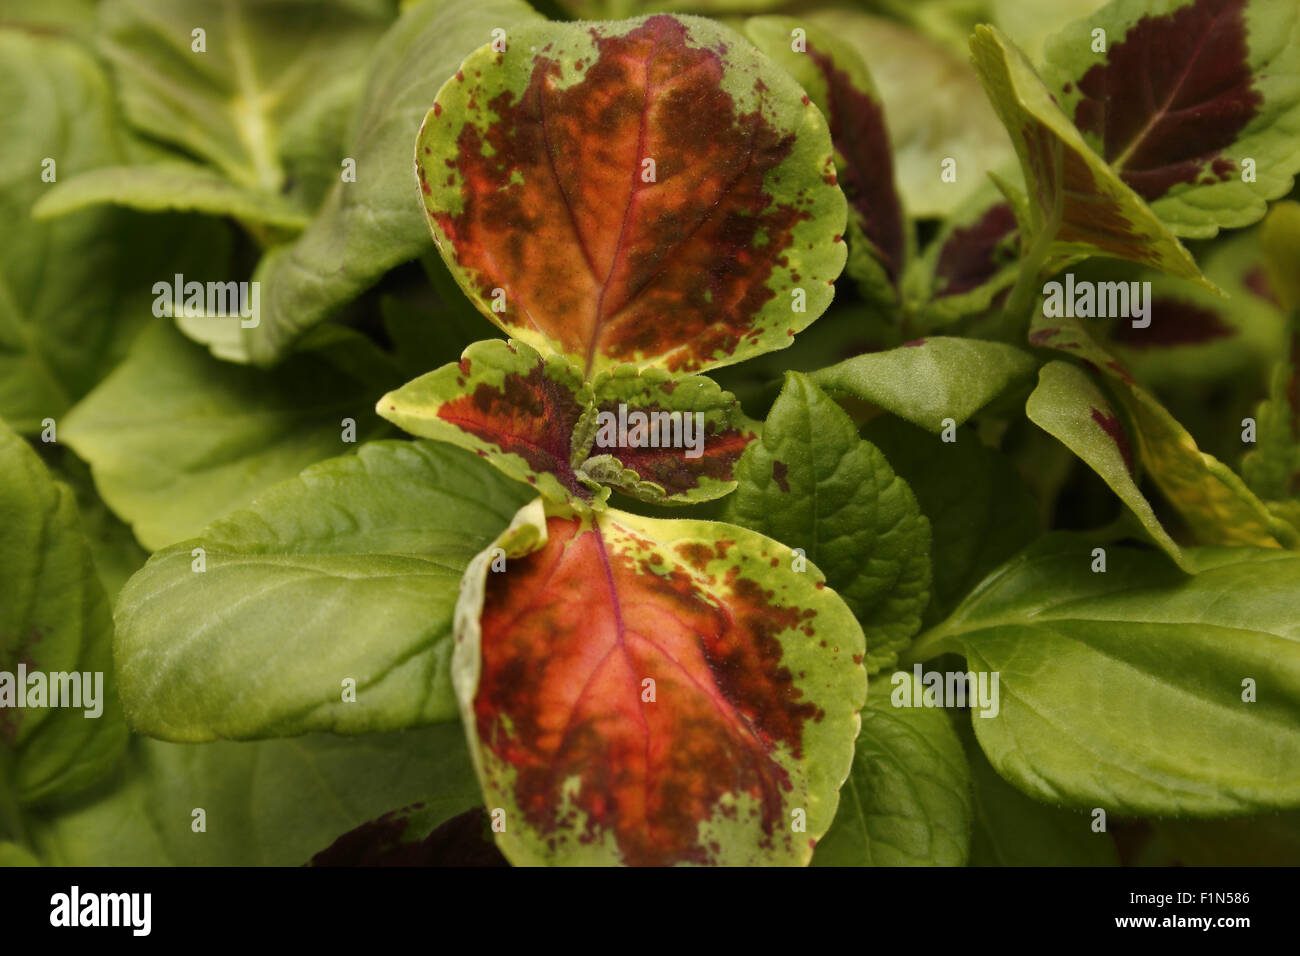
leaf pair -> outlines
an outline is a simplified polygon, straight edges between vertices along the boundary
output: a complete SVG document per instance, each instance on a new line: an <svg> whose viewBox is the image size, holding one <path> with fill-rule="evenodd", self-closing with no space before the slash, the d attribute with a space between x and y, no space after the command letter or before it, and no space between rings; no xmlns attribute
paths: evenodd
<svg viewBox="0 0 1300 956"><path fill-rule="evenodd" d="M579 370L560 356L543 357L522 342L491 340L470 345L460 361L424 376L381 398L377 407L381 415L413 434L452 442L480 454L511 477L531 483L551 501L602 505L611 486L649 502L693 502L719 497L733 490L733 465L755 432L733 397L704 376L674 376L660 370L622 366L585 382Z"/></svg>

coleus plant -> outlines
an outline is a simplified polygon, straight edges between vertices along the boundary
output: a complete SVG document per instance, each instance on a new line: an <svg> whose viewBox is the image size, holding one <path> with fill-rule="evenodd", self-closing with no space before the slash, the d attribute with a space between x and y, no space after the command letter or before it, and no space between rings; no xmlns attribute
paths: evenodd
<svg viewBox="0 0 1300 956"><path fill-rule="evenodd" d="M82 861L108 820L130 835L99 850L98 862L192 862L189 815L200 798L266 862L401 861L482 828L512 864L829 864L1116 861L1104 818L1233 817L1300 807L1300 406L1295 402L1300 206L1285 199L1300 161L1300 13L1261 0L1116 0L1046 38L1023 33L1012 2L974 30L918 14L940 39L908 49L951 65L953 36L971 34L965 91L984 90L1006 161L973 178L957 145L922 178L886 122L919 105L875 66L897 27L841 10L719 21L683 14L551 23L516 1L416 4L388 29L376 5L338 3L302 51L277 51L275 4L236 3L209 38L241 92L175 54L202 3L155 18L141 1L114 0L101 17L128 132L88 139L69 179L33 198L36 230L76 224L90 236L121 234L105 205L227 216L252 240L266 306L258 326L184 315L143 330L115 370L20 353L0 413L30 438L51 413L76 454L37 456L19 434L3 431L4 511L17 531L0 560L23 594L0 624L0 665L103 668L114 661L103 723L53 717L7 724L0 773L0 860ZM1049 307L1046 283L1074 279L1151 287L1148 326ZM1213 410L1171 411L1179 386L1247 377L1263 363L1268 372L1240 394L1256 437L1233 448ZM50 70L115 131L115 108L95 64L71 46L43 58L1 33L28 71ZM441 339L429 341L427 309L357 297L416 256L437 293ZM998 676L1001 699L973 701L969 722L938 707L925 667ZM1155 823L1149 858L1188 860L1197 833L1235 853L1240 832ZM144 559L118 524L115 554L77 528L115 511L154 554ZM317 775L341 798L309 826L289 824ZM15 305L45 315L31 262L11 263ZM362 433L355 454L332 458L340 414ZM205 845L202 862L244 862L233 841ZM190 97L161 93L148 67L182 76ZM934 230L917 230L951 184L957 197ZM215 239L176 250L174 261L223 253ZM378 308L385 325L321 323ZM361 173L331 183L340 148ZM259 73L283 95L257 100ZM269 765L283 798L264 798Z"/></svg>

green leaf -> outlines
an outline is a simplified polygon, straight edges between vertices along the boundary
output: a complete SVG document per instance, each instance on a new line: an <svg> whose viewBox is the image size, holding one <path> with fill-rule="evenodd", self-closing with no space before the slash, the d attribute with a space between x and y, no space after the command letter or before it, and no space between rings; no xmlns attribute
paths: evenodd
<svg viewBox="0 0 1300 956"><path fill-rule="evenodd" d="M980 25L971 40L972 60L991 101L1010 133L1030 190L1030 233L1024 244L1039 243L1047 252L1049 261L1068 261L1077 256L1099 255L1136 261L1173 275L1205 282L1193 258L1132 189L1122 181L1090 147L1053 100L1050 93L1021 52L995 28Z"/></svg>
<svg viewBox="0 0 1300 956"><path fill-rule="evenodd" d="M909 672L897 672L888 680L882 676L871 682L855 753L853 767L841 793L840 806L831 829L817 846L812 865L841 866L962 866L967 862L971 833L972 810L970 769L960 741L946 713L939 709L894 707L890 690L902 681L914 682L914 699L920 699L921 689Z"/></svg>
<svg viewBox="0 0 1300 956"><path fill-rule="evenodd" d="M788 71L827 118L836 157L837 178L849 203L847 273L857 281L864 298L890 303L898 301L897 284L906 265L908 230L894 182L893 158L881 100L866 64L853 46L831 31L825 31L802 18L769 16L748 18L744 26L745 34L757 47ZM803 30L803 49L795 50L791 39Z"/></svg>
<svg viewBox="0 0 1300 956"><path fill-rule="evenodd" d="M1295 614L1300 555L1265 549L1203 549L1188 554L1201 571L1191 578L1137 550L1107 547L1105 572L1095 574L1090 541L1065 535L1045 539L989 576L927 640L935 647L960 642L972 670L999 674L1001 707L995 718L971 717L978 742L998 772L1031 797L1078 808L1102 807L1111 813L1206 816L1300 806L1300 621Z"/></svg>
<svg viewBox="0 0 1300 956"><path fill-rule="evenodd" d="M948 337L932 337L882 352L858 355L810 375L813 382L830 393L847 394L872 403L936 434L943 432L949 418L958 426L1007 389L1028 379L1038 363L1025 351L1000 342Z"/></svg>
<svg viewBox="0 0 1300 956"><path fill-rule="evenodd" d="M97 64L70 41L3 30L0 34L0 83L7 105L0 129L0 219L6 227L5 255L0 258L0 413L15 429L28 434L41 430L46 417L57 420L122 358L130 341L149 318L152 282L177 272L202 276L222 267L226 256L226 233L221 225L172 216L151 218L120 210L104 209L82 212L51 223L35 223L29 216L32 205L54 187L43 175L61 180L123 158L111 92Z"/></svg>
<svg viewBox="0 0 1300 956"><path fill-rule="evenodd" d="M1109 0L1058 0L1048 5L1033 0L991 0L989 7L992 22L1011 38L1032 62L1039 64L1044 44L1064 27L1080 20L1091 24L1098 9L1106 5ZM1091 49L1090 35L1088 41L1082 49Z"/></svg>
<svg viewBox="0 0 1300 956"><path fill-rule="evenodd" d="M11 788L18 803L32 804L80 789L108 771L121 754L127 735L113 675L111 655L112 625L109 605L80 527L73 491L53 478L26 442L0 422L0 527L4 528L4 546L0 551L0 764L9 769L0 787Z"/></svg>
<svg viewBox="0 0 1300 956"><path fill-rule="evenodd" d="M1059 350L1083 359L1109 379L1120 404L1134 425L1134 442L1143 465L1165 498L1175 507L1202 544L1271 547L1289 547L1300 543L1296 529L1281 519L1274 517L1236 474L1212 456L1200 451L1191 435L1156 398L1136 384L1129 372L1094 341L1078 319L1062 317L1047 319L1038 312L1032 322L1030 340L1037 346Z"/></svg>
<svg viewBox="0 0 1300 956"><path fill-rule="evenodd" d="M198 537L158 552L124 589L118 602L115 656L125 709L133 726L151 735L182 742L284 736L317 730L362 734L449 719L455 712L449 674L452 615L460 577L471 557L492 541L529 494L465 452L435 443L383 441L366 444L354 455L323 462L268 490L249 507L211 525ZM347 701L347 680L354 681L355 702ZM194 550L203 548L201 573Z"/></svg>
<svg viewBox="0 0 1300 956"><path fill-rule="evenodd" d="M110 203L147 211L174 210L191 211L220 216L226 215L283 229L301 230L310 219L303 210L286 201L277 193L261 193L235 183L222 174L194 164L173 162L165 164L105 167L83 173L59 185L40 200L33 209L33 217L38 220L52 218L102 203Z"/></svg>
<svg viewBox="0 0 1300 956"><path fill-rule="evenodd" d="M791 372L768 417L760 440L751 444L736 467L740 487L727 504L726 519L800 549L821 570L861 623L867 640L866 668L869 674L893 665L921 624L921 616L929 600L930 556L929 526L907 484L894 473L884 455L870 443L860 439L850 417L802 374Z"/></svg>
<svg viewBox="0 0 1300 956"><path fill-rule="evenodd" d="M125 764L105 785L77 800L48 808L33 819L35 841L42 859L59 866L299 866L330 846L336 837L403 805L423 802L428 810L446 818L478 803L477 789L459 725L452 723L437 727L352 738L324 734L272 741L178 745L134 737ZM204 831L195 831L194 809L204 809Z"/></svg>
<svg viewBox="0 0 1300 956"><path fill-rule="evenodd" d="M200 0L175 0L162 6L143 0L107 0L101 12L102 50L113 66L119 94L130 122L143 132L205 160L238 185L265 195L320 190L303 182L305 171L285 162L296 117L317 111L321 100L340 110L339 88L353 86L367 54L385 26L384 19L342 2L315 2L307 19L298 8L269 0L230 0L218 7Z"/></svg>
<svg viewBox="0 0 1300 956"><path fill-rule="evenodd" d="M273 374L217 361L165 322L158 322L138 338L125 362L77 406L64 423L59 436L92 466L97 488L110 507L130 524L143 545L153 550L193 536L213 519L244 505L270 484L298 473L308 465L350 449L344 441L345 418L355 421L355 439L362 442L386 429L373 413L373 395L381 388L340 368L348 353L358 350L358 340L294 356Z"/></svg>
<svg viewBox="0 0 1300 956"><path fill-rule="evenodd" d="M845 261L845 197L836 185L831 142L824 118L794 81L740 36L708 19L661 15L609 24L532 23L517 27L502 53L488 43L472 54L439 93L416 142L416 165L430 226L447 266L480 311L510 335L543 352L564 354L588 376L623 363L695 372L782 348L826 309Z"/></svg>
<svg viewBox="0 0 1300 956"><path fill-rule="evenodd" d="M905 208L911 216L925 218L946 217L986 182L986 173L1014 162L1014 154L1005 132L968 63L925 34L897 22L845 9L822 9L805 16L809 22L853 47L870 70L884 105L893 152L896 181ZM941 175L946 158L955 162L955 181L944 181ZM943 89L943 96L932 95L935 89ZM918 83L917 76L925 76L928 82Z"/></svg>
<svg viewBox="0 0 1300 956"><path fill-rule="evenodd" d="M1040 370L1039 383L1025 406L1029 419L1065 444L1100 476L1138 520L1157 545L1173 560L1188 571L1180 549L1164 529L1135 481L1129 441L1124 426L1100 389L1082 369L1055 359Z"/></svg>
<svg viewBox="0 0 1300 956"><path fill-rule="evenodd" d="M545 511L540 498L524 508L495 545L507 553L504 571L492 570L499 555L485 550L469 567L457 611L453 680L487 806L504 809L506 826L495 838L513 864L806 864L834 816L839 789L849 771L867 682L859 662L865 643L853 615L812 566L796 571L791 550L754 532L717 522L644 518L611 510L576 518Z"/></svg>
<svg viewBox="0 0 1300 956"><path fill-rule="evenodd" d="M30 852L21 845L11 842L0 842L0 868L21 867L37 867L41 865L39 860Z"/></svg>
<svg viewBox="0 0 1300 956"><path fill-rule="evenodd" d="M1295 313L1300 307L1300 203L1289 200L1275 204L1262 226L1260 239L1267 276L1281 306L1286 312Z"/></svg>
<svg viewBox="0 0 1300 956"><path fill-rule="evenodd" d="M1285 358L1277 362L1270 377L1269 397L1260 404L1255 414L1257 432L1255 447L1242 458L1241 474L1249 488L1262 499L1280 501L1300 497L1300 424L1290 396L1297 374L1297 366Z"/></svg>
<svg viewBox="0 0 1300 956"><path fill-rule="evenodd" d="M982 444L972 430L959 432L957 442L947 443L897 418L887 417L869 423L862 435L883 452L896 473L908 483L931 527L932 601L926 620L944 617L983 577L1041 534L1044 526L1033 495L1007 456Z"/></svg>
<svg viewBox="0 0 1300 956"><path fill-rule="evenodd" d="M363 91L345 140L346 156L356 160L356 182L335 181L311 223L293 243L272 249L259 265L255 278L263 283L262 317L258 327L244 331L247 354L256 362L267 365L282 356L296 337L371 286L388 270L433 248L411 180L411 146L429 105L468 52L491 40L492 29L511 30L538 17L522 0L477 0L472 4L443 0L428 0L412 7L393 25L371 52Z"/></svg>
<svg viewBox="0 0 1300 956"><path fill-rule="evenodd" d="M1267 201L1289 193L1300 165L1300 83L1300 13L1293 4L1259 0L1117 0L1062 31L1046 45L1043 75L1061 108L1075 123L1089 147L1144 200L1176 236L1211 237L1221 228L1246 226L1264 216ZM1105 30L1105 52L1093 51L1093 30Z"/></svg>
<svg viewBox="0 0 1300 956"><path fill-rule="evenodd" d="M1038 802L1026 796L999 777L967 729L963 734L973 788L974 817L969 863L974 866L1042 867L1047 866L1117 866L1119 859L1115 844L1107 834L1092 831L1090 815Z"/></svg>

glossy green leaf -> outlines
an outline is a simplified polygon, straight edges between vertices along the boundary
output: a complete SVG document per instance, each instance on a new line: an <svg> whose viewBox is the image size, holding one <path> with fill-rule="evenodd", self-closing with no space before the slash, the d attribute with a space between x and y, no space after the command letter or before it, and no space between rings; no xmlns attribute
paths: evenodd
<svg viewBox="0 0 1300 956"><path fill-rule="evenodd" d="M960 866L966 863L970 847L972 814L971 775L965 753L946 713L934 708L896 707L892 701L894 689L904 681L913 682L913 700L920 700L921 688L911 673L901 671L889 677L882 675L871 682L852 769L841 793L840 805L832 827L816 848L812 865L841 866Z"/></svg>
<svg viewBox="0 0 1300 956"><path fill-rule="evenodd" d="M1105 572L1093 572L1094 555L1085 536L1046 538L992 574L928 639L932 647L960 645L972 670L1000 674L1000 710L995 718L971 717L978 742L1000 774L1037 799L1084 809L1105 808L1109 813L1208 816L1297 806L1300 798L1300 619L1296 614L1300 556L1276 550L1237 548L1194 551L1198 574L1190 577L1131 548L1108 547Z"/></svg>
<svg viewBox="0 0 1300 956"><path fill-rule="evenodd" d="M740 36L708 19L661 15L610 24L529 23L516 28L502 52L484 44L441 90L416 140L416 168L431 229L449 268L482 313L514 337L547 354L559 352L588 375L625 363L684 371L703 370L781 348L825 310L845 261L845 198L837 185L827 122L795 82Z"/></svg>
<svg viewBox="0 0 1300 956"><path fill-rule="evenodd" d="M232 217L288 230L301 230L310 219L304 210L283 199L278 193L260 193L237 184L222 174L205 167L186 163L166 164L104 167L83 173L63 183L43 197L33 210L35 219L48 219L98 204L109 203L147 211L178 210Z"/></svg>
<svg viewBox="0 0 1300 956"><path fill-rule="evenodd" d="M956 442L945 442L897 418L885 417L867 424L862 436L881 450L896 473L908 483L931 527L932 601L926 621L944 616L987 574L1041 534L1043 526L1036 500L1008 457L980 443L973 429L959 430Z"/></svg>
<svg viewBox="0 0 1300 956"><path fill-rule="evenodd" d="M214 519L244 505L274 482L293 476L311 463L348 451L352 446L345 440L346 418L354 421L356 442L372 437L385 428L373 413L373 396L383 387L353 376L341 367L346 353L358 350L357 342L301 353L272 374L215 360L164 321L140 335L126 361L75 408L59 434L92 467L97 488L110 507L131 525L143 545L154 550L193 536Z"/></svg>
<svg viewBox="0 0 1300 956"><path fill-rule="evenodd" d="M419 803L443 819L478 803L477 789L459 725L449 725L353 738L322 734L286 740L179 745L141 738L133 739L125 765L104 784L80 799L51 807L33 818L34 841L43 860L62 866L298 866L327 850L338 836L377 819L398 807ZM196 831L195 809L203 809L203 831Z"/></svg>
<svg viewBox="0 0 1300 956"><path fill-rule="evenodd" d="M1028 797L999 777L975 742L967 728L961 735L966 747L973 799L973 823L969 863L973 866L1043 867L1048 866L1115 866L1120 862L1115 845L1109 834L1093 832L1090 815L1039 802Z"/></svg>
<svg viewBox="0 0 1300 956"><path fill-rule="evenodd" d="M1204 281L1190 254L1139 197L1090 147L1064 114L1027 60L995 27L978 26L971 41L972 59L989 98L1009 131L1030 188L1031 240L1043 243L1050 256L1064 261L1076 256L1099 255L1136 261L1176 276Z"/></svg>
<svg viewBox="0 0 1300 956"><path fill-rule="evenodd" d="M1087 143L1177 236L1212 237L1221 227L1238 228L1259 220L1266 212L1266 202L1289 193L1300 164L1300 10L1293 4L1269 0L1117 0L1072 25L1045 44L1043 76L1065 115L1071 117ZM1093 30L1105 30L1105 52L1094 52Z"/></svg>
<svg viewBox="0 0 1300 956"><path fill-rule="evenodd" d="M1142 463L1165 498L1177 509L1202 544L1264 547L1290 547L1300 542L1294 527L1273 516L1237 475L1216 458L1200 451L1191 435L1155 397L1135 383L1129 371L1096 343L1079 320L1064 317L1048 319L1038 313L1032 322L1030 340L1036 345L1063 351L1087 362L1110 379L1119 402L1133 424L1133 444Z"/></svg>
<svg viewBox="0 0 1300 956"><path fill-rule="evenodd" d="M1300 497L1300 421L1292 404L1291 393L1297 374L1296 365L1284 358L1276 364L1270 377L1269 397L1259 405L1254 417L1256 424L1256 445L1242 458L1241 474L1249 488L1262 499L1280 501Z"/></svg>
<svg viewBox="0 0 1300 956"><path fill-rule="evenodd" d="M492 39L492 29L512 30L539 17L521 0L475 0L473 4L449 0L427 0L408 9L370 52L363 90L344 141L345 156L356 160L356 182L335 181L306 230L294 242L269 251L254 276L263 283L262 322L244 333L247 354L257 363L268 364L281 357L297 337L374 284L389 269L433 250L411 179L411 143L439 89L469 52Z"/></svg>
<svg viewBox="0 0 1300 956"><path fill-rule="evenodd" d="M0 259L0 413L15 429L30 434L41 430L47 417L59 422L67 410L118 362L150 314L153 282L177 272L207 278L220 273L227 253L223 226L179 217L147 217L121 210L103 209L81 212L48 224L30 219L31 206L67 178L122 159L121 139L109 84L94 60L69 40L0 29L0 84L7 106L0 124L0 216L5 225L5 253Z"/></svg>
<svg viewBox="0 0 1300 956"><path fill-rule="evenodd" d="M959 426L1006 389L1028 380L1037 364L1024 350L999 342L949 337L931 337L889 350L856 356L810 375L813 382L832 394L847 394L875 404L938 435L950 421Z"/></svg>
<svg viewBox="0 0 1300 956"><path fill-rule="evenodd" d="M740 487L727 503L726 519L799 549L826 575L828 583L841 595L863 627L867 644L866 666L869 674L892 665L921 625L921 616L929 600L930 558L929 526L907 484L895 474L878 448L860 439L850 417L803 375L788 373L784 389L773 406L759 440L749 446L736 469Z"/></svg>
<svg viewBox="0 0 1300 956"><path fill-rule="evenodd" d="M524 508L496 545L507 553L504 571L493 570L494 551L485 551L471 564L457 612L453 678L486 806L503 809L505 826L495 839L514 864L805 864L835 815L839 789L849 771L866 687L863 634L847 608L815 568L775 541L737 527L714 522L650 519L610 510L577 519L545 512L540 498Z"/></svg>
<svg viewBox="0 0 1300 956"><path fill-rule="evenodd" d="M1131 448L1125 427L1101 390L1083 370L1066 362L1055 360L1044 366L1039 372L1039 383L1025 405L1029 419L1065 444L1100 476L1138 520L1156 544L1181 566L1183 562L1181 550L1164 529L1134 479Z"/></svg>
<svg viewBox="0 0 1300 956"><path fill-rule="evenodd" d="M0 767L6 771L0 787L9 790L18 803L32 804L83 788L108 771L121 754L127 735L112 668L111 645L113 630L109 604L82 533L73 491L53 478L30 446L0 421L0 527L4 527L4 547L0 549L0 752Z"/></svg>
<svg viewBox="0 0 1300 956"><path fill-rule="evenodd" d="M300 118L329 110L345 110L368 51L385 27L384 19L342 2L315 2L308 5L287 5L269 0L230 0L219 5L201 0L174 0L162 6L145 0L107 0L101 13L102 50L114 68L116 84L128 118L137 129L205 160L238 185L258 193L304 195L301 205L310 209L309 196L319 196L324 184L308 182L307 170L289 161Z"/></svg>
<svg viewBox="0 0 1300 956"><path fill-rule="evenodd" d="M176 741L283 736L318 730L360 734L444 720L456 714L449 673L452 618L460 577L471 557L489 544L528 496L528 491L463 451L439 444L384 441L365 444L356 455L323 462L262 494L251 506L213 524L196 538L158 552L123 591L118 603L115 655L125 708L134 727L148 734Z"/></svg>

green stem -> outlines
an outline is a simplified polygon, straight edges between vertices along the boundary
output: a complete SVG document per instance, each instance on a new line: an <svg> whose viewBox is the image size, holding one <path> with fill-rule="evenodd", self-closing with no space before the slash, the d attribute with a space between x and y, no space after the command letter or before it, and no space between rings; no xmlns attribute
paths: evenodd
<svg viewBox="0 0 1300 956"><path fill-rule="evenodd" d="M19 805L14 784L17 778L16 765L16 753L0 742L0 838L10 839L35 852L23 813Z"/></svg>
<svg viewBox="0 0 1300 956"><path fill-rule="evenodd" d="M949 652L961 653L961 646L955 635L945 627L946 621L921 634L907 650L900 654L898 664L899 668L910 668L913 664L926 662Z"/></svg>

